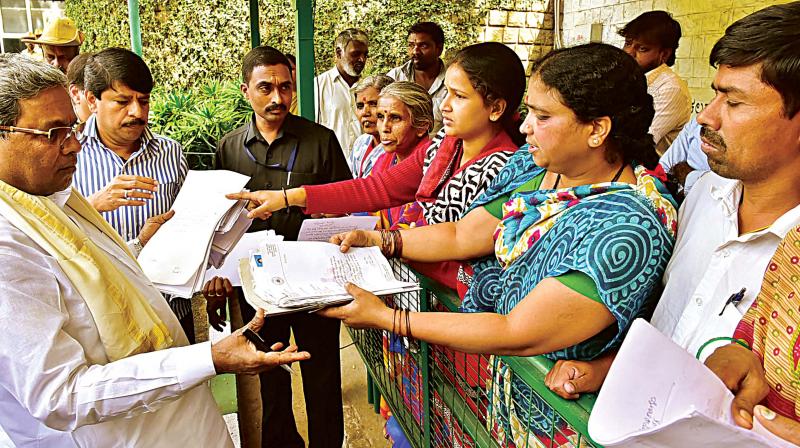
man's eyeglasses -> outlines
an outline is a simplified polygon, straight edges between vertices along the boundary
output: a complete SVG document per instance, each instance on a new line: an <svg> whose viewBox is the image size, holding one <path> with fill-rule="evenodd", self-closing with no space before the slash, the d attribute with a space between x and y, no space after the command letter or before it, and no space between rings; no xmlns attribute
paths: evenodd
<svg viewBox="0 0 800 448"><path fill-rule="evenodd" d="M17 133L24 133L36 135L46 136L51 144L58 143L60 148L63 149L64 145L69 138L74 136L78 138L85 128L85 122L78 122L68 127L56 127L46 130L33 129L10 126L0 126L0 132Z"/></svg>

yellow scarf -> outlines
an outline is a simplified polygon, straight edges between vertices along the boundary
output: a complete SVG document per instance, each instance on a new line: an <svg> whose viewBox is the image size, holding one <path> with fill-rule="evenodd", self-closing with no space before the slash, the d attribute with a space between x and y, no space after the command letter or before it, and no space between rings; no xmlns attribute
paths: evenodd
<svg viewBox="0 0 800 448"><path fill-rule="evenodd" d="M171 347L173 342L171 335L150 304L109 259L107 255L76 226L61 208L48 198L31 195L0 181L0 213L54 258L88 306L96 325L107 356L110 362L140 353L149 352ZM99 229L125 251L128 256L134 258L118 234L85 199L73 189L66 205Z"/></svg>

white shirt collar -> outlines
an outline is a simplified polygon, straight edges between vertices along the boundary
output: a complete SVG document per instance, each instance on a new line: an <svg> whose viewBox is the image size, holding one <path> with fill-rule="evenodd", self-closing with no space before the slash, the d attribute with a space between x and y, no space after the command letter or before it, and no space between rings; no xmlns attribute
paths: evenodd
<svg viewBox="0 0 800 448"><path fill-rule="evenodd" d="M720 184L712 184L710 188L710 193L713 199L717 200L728 218L738 220L738 210L740 205L743 188L741 181L730 179L724 179L724 182ZM768 228L761 231L742 236L745 240L767 232L772 233L782 239L795 227L800 219L800 204L785 213L773 222Z"/></svg>
<svg viewBox="0 0 800 448"><path fill-rule="evenodd" d="M63 209L70 196L72 191L72 187L71 186L66 189L52 194L46 197L55 203L59 208Z"/></svg>

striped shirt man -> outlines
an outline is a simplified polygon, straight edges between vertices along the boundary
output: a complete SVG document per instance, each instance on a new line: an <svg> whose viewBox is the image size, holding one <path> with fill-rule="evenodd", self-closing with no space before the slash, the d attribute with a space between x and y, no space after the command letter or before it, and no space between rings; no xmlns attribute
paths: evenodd
<svg viewBox="0 0 800 448"><path fill-rule="evenodd" d="M158 181L157 191L153 192L153 198L145 200L145 206L123 206L114 210L100 213L127 242L135 239L148 218L165 213L169 211L187 175L188 165L179 143L166 137L155 134L146 126L141 137L140 148L125 160L103 144L98 133L96 116L92 115L87 121L85 129L80 138L82 149L77 156L77 168L73 178L73 186L87 198L103 188L119 175L130 175L150 177ZM179 320L191 313L191 300L176 298L167 301Z"/></svg>
<svg viewBox="0 0 800 448"><path fill-rule="evenodd" d="M101 142L97 128L96 118L93 114L87 121L85 130L80 139L82 150L78 154L77 169L73 179L73 184L78 191L86 197L90 196L103 188L119 175L132 175L149 177L158 181L158 187L152 199L145 200L146 204L141 206L124 206L101 214L122 237L128 241L135 239L148 218L169 211L187 174L188 166L180 144L173 140L155 134L146 126L142 135L140 148L126 161Z"/></svg>

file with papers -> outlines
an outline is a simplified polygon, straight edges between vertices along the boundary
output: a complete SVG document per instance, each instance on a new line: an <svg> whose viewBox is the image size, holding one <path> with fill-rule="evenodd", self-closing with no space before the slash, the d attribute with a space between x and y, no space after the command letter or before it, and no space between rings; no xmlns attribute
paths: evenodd
<svg viewBox="0 0 800 448"><path fill-rule="evenodd" d="M240 272L246 299L254 307L276 312L286 312L320 308L353 300L343 286L349 281L377 295L384 295L419 290L418 283L400 281L395 278L389 263L377 247L351 249L346 253L342 253L337 245L321 242L280 242L266 244L257 251L252 252L248 260L240 264ZM246 284L246 277L252 283Z"/></svg>
<svg viewBox="0 0 800 448"><path fill-rule="evenodd" d="M139 254L138 260L144 272L160 291L180 297L189 298L202 288L208 262L213 251L215 264L221 265L225 258L248 228L250 221L244 212L245 202L226 199L224 193L242 190L250 178L232 171L215 170L210 171L189 171L172 208L175 212L174 216L159 229Z"/></svg>
<svg viewBox="0 0 800 448"><path fill-rule="evenodd" d="M752 431L734 425L731 413L731 404L734 397L718 377L690 354L642 319L637 319L633 324L611 367L593 408L588 425L589 433L593 440L605 446L665 448L669 447L694 446L728 448L759 448L792 446L774 436L758 425Z"/></svg>

